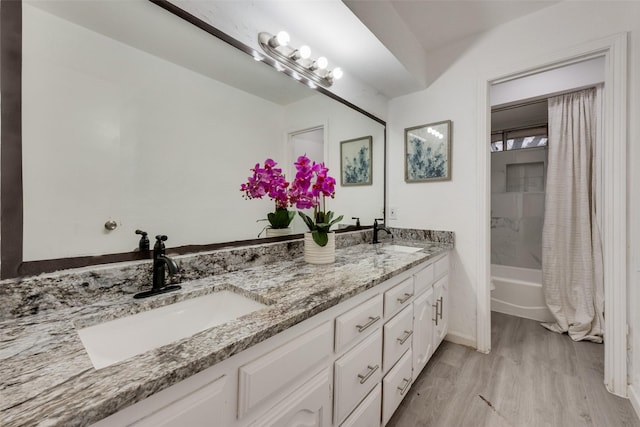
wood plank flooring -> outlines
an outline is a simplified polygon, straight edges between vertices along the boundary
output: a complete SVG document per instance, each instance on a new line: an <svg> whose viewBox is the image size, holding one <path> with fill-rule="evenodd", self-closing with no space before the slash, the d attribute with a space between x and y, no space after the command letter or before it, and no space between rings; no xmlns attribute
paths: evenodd
<svg viewBox="0 0 640 427"><path fill-rule="evenodd" d="M390 421L387 427L422 427L431 426L454 427L543 427L603 427L640 426L639 421L629 401L609 393L604 386L604 345L587 342L574 342L566 335L555 334L541 327L538 322L492 312L492 352L487 355L457 344L443 342Z"/></svg>

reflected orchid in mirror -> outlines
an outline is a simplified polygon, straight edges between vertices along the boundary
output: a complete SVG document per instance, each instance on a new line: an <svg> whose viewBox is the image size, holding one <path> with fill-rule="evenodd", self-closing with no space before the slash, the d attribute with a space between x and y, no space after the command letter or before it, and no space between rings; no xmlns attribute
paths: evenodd
<svg viewBox="0 0 640 427"><path fill-rule="evenodd" d="M296 213L287 209L291 205L290 201L289 190L290 183L286 180L281 168L277 168L277 163L273 159L267 158L262 166L258 162L251 170L254 174L248 177L246 183L241 184L240 191L244 192L243 197L248 200L253 199L261 199L266 196L275 202L275 212L268 213L267 218L272 228L277 229L288 228Z"/></svg>

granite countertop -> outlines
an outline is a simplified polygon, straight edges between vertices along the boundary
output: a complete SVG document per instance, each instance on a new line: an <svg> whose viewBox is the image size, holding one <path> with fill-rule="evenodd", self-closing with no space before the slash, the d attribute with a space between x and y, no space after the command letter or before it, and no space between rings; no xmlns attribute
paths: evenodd
<svg viewBox="0 0 640 427"><path fill-rule="evenodd" d="M394 244L422 247L422 252L402 253L383 250L380 245L361 244L336 250L336 260L334 264L320 266L307 264L300 257L181 283L183 290L142 300L133 300L130 295L118 295L86 305L69 307L0 322L0 426L84 426L97 421L207 368L388 279L452 248L451 244L427 242L399 242ZM77 334L76 329L219 290L230 289L270 305L240 318L99 370L94 368Z"/></svg>

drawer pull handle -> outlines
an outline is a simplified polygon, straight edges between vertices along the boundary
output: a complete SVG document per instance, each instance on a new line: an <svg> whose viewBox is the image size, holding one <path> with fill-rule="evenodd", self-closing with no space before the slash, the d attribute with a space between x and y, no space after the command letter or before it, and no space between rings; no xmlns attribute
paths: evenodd
<svg viewBox="0 0 640 427"><path fill-rule="evenodd" d="M412 378L406 379L407 378L403 378L403 381L405 384L401 386L398 386L397 389L400 390L400 395L403 396L411 384Z"/></svg>
<svg viewBox="0 0 640 427"><path fill-rule="evenodd" d="M368 322L363 325L356 325L358 332L362 332L371 326L380 319L380 316L375 316L377 317L369 317L368 320L369 318Z"/></svg>
<svg viewBox="0 0 640 427"><path fill-rule="evenodd" d="M379 364L374 366L368 365L368 367L369 371L365 374L359 374L357 375L360 380L360 384L364 384L379 368Z"/></svg>
<svg viewBox="0 0 640 427"><path fill-rule="evenodd" d="M438 300L440 307L439 316L442 321L443 311L443 297L441 296Z"/></svg>
<svg viewBox="0 0 640 427"><path fill-rule="evenodd" d="M432 307L435 308L435 318L432 318L433 322L434 321L437 327L438 323L439 310L438 309L439 305L436 301L436 304L433 304Z"/></svg>
<svg viewBox="0 0 640 427"><path fill-rule="evenodd" d="M400 298L397 298L397 301L401 304L403 304L410 299L413 295L412 293L404 293L404 297Z"/></svg>
<svg viewBox="0 0 640 427"><path fill-rule="evenodd" d="M405 330L403 336L396 339L400 342L401 346L402 345L412 336L413 332L412 330L410 331Z"/></svg>

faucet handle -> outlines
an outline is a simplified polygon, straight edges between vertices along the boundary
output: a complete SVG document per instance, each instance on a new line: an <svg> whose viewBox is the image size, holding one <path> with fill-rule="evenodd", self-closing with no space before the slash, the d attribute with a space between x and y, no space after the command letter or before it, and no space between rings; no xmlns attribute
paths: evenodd
<svg viewBox="0 0 640 427"><path fill-rule="evenodd" d="M141 237L139 243L139 251L149 251L150 249L150 243L148 237L147 238L148 233L144 231L138 229L134 231L136 235L137 234L141 235Z"/></svg>
<svg viewBox="0 0 640 427"><path fill-rule="evenodd" d="M156 241L154 247L154 259L159 255L164 255L165 246L163 242L167 240L169 238L165 235L156 235Z"/></svg>

